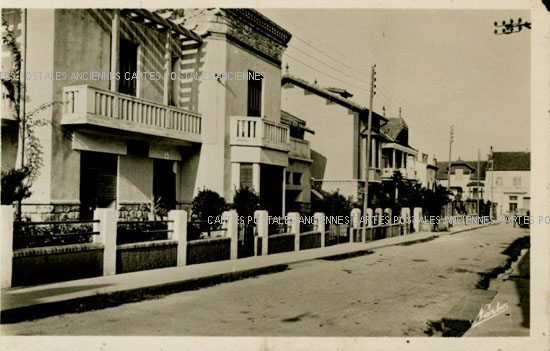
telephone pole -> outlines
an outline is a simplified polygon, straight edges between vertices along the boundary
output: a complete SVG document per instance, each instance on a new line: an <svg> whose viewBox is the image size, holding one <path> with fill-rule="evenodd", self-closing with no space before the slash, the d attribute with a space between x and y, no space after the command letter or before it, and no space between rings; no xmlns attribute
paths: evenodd
<svg viewBox="0 0 550 351"><path fill-rule="evenodd" d="M481 170L480 165L480 149L478 149L477 171L477 189L478 187L477 196L477 210L478 216L481 215L480 208L480 194L481 190L480 181L480 174Z"/></svg>
<svg viewBox="0 0 550 351"><path fill-rule="evenodd" d="M366 155L366 161L364 167L365 170L364 175L364 187L363 206L363 210L362 214L365 219L368 207L368 188L370 168L370 149L372 129L372 115L373 103L374 95L376 94L375 90L376 86L375 84L376 78L376 65L371 66L371 82L370 97L367 126L367 140L365 149ZM363 238L366 238L366 222L363 228Z"/></svg>
<svg viewBox="0 0 550 351"><path fill-rule="evenodd" d="M450 192L451 190L451 182L450 182L451 166L452 162L451 157L452 144L454 140L454 125L451 125L450 130L449 152L449 157L448 176L448 187Z"/></svg>

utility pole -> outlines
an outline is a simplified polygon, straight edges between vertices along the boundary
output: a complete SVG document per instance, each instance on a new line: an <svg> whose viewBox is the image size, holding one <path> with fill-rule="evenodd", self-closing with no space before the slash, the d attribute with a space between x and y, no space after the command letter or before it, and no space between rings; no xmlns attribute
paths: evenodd
<svg viewBox="0 0 550 351"><path fill-rule="evenodd" d="M370 149L372 129L372 117L373 103L374 95L376 94L375 90L376 86L375 83L376 79L375 74L376 76L376 65L371 66L371 82L370 97L367 126L367 139L365 151L366 153L366 161L364 167L365 170L364 175L364 187L363 206L363 210L362 215L366 220L366 215L368 207L368 188L370 168ZM366 238L366 227L367 229L366 222L363 227L363 238Z"/></svg>
<svg viewBox="0 0 550 351"><path fill-rule="evenodd" d="M452 162L451 157L452 144L454 140L454 125L451 125L450 130L449 152L449 157L448 176L448 187L450 192L451 190L451 184L450 180L451 170L451 166Z"/></svg>
<svg viewBox="0 0 550 351"><path fill-rule="evenodd" d="M494 208L493 197L494 173L494 167L493 152L493 148L491 145L490 149L490 153L491 171L491 202L490 215L493 216L494 216Z"/></svg>
<svg viewBox="0 0 550 351"><path fill-rule="evenodd" d="M480 165L480 149L478 149L478 153L477 172L477 189L478 187L477 196L477 212L479 217L481 215L480 208L480 194L481 190L480 181L480 174L481 170Z"/></svg>

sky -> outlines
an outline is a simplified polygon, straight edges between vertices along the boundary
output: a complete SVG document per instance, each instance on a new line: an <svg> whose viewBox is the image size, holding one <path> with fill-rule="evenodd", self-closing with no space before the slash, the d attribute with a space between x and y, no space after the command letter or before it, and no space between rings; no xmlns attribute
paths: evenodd
<svg viewBox="0 0 550 351"><path fill-rule="evenodd" d="M353 100L365 106L369 104L370 75L371 65L376 64L376 92L373 110L381 115L385 105L387 117L397 117L401 106L402 115L409 127L409 144L420 152L432 154L441 162L449 159L449 126L454 125L455 134L451 159L476 160L479 148L482 160L486 159L491 145L495 151L530 151L530 31L524 28L521 32L509 35L494 35L494 22L521 18L530 22L529 10L473 10L371 9L263 9L259 11L294 35L283 57L283 73L288 62L289 73L312 82L316 79L319 85L344 88L354 94Z"/></svg>

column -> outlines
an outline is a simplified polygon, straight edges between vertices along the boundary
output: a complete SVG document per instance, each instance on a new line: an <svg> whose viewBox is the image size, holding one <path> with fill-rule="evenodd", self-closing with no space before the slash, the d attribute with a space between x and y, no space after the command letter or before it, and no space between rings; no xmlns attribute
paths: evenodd
<svg viewBox="0 0 550 351"><path fill-rule="evenodd" d="M258 163L253 163L252 168L253 185L253 189L259 196L260 192L260 164Z"/></svg>
<svg viewBox="0 0 550 351"><path fill-rule="evenodd" d="M235 194L236 190L240 189L240 163L231 163L231 178L232 190L231 188L232 194L232 199Z"/></svg>
<svg viewBox="0 0 550 351"><path fill-rule="evenodd" d="M371 151L370 149L371 155L371 168L376 168L376 141L373 137L371 140Z"/></svg>
<svg viewBox="0 0 550 351"><path fill-rule="evenodd" d="M353 242L355 233L361 233L361 210L358 208L353 208L351 211L350 216L351 220L350 237L350 242Z"/></svg>
<svg viewBox="0 0 550 351"><path fill-rule="evenodd" d="M257 231L257 237L262 239L262 245L261 256L268 256L268 212L264 210L257 210L254 214L256 219ZM255 241L255 252L257 255L257 241Z"/></svg>
<svg viewBox="0 0 550 351"><path fill-rule="evenodd" d="M420 220L422 216L422 208L418 207L417 207L413 209L413 214L414 218L413 223L413 228L415 232L420 232Z"/></svg>
<svg viewBox="0 0 550 351"><path fill-rule="evenodd" d="M314 212L314 218L316 226L316 231L320 232L321 236L321 247L325 247L325 214L320 212L316 212L315 214Z"/></svg>
<svg viewBox="0 0 550 351"><path fill-rule="evenodd" d="M177 241L177 266L186 266L187 246L187 226L188 216L186 210L171 210L168 214L168 219L174 221L170 224L169 228L173 230L168 236L169 239Z"/></svg>
<svg viewBox="0 0 550 351"><path fill-rule="evenodd" d="M374 213L372 208L367 208L366 219L367 223L365 223L365 234L362 239L362 242L365 243L367 239L367 234L370 230L370 240L372 240L373 236L373 223L374 217L373 215Z"/></svg>
<svg viewBox="0 0 550 351"><path fill-rule="evenodd" d="M229 211L224 211L222 215L225 220L227 220L226 227L227 225L227 237L231 238L230 247L230 259L238 259L238 218L237 213L234 209Z"/></svg>
<svg viewBox="0 0 550 351"><path fill-rule="evenodd" d="M393 169L397 168L396 161L396 151L397 150L393 149L392 156L392 167Z"/></svg>
<svg viewBox="0 0 550 351"><path fill-rule="evenodd" d="M163 102L165 105L169 105L170 95L170 88L171 84L170 74L172 71L171 63L172 65L171 34L171 30L169 27L166 31L165 36L164 59L164 73L163 98Z"/></svg>
<svg viewBox="0 0 550 351"><path fill-rule="evenodd" d="M291 222L291 231L295 236L295 251L299 251L300 249L300 214L296 212L290 212L292 213L288 213L288 218Z"/></svg>
<svg viewBox="0 0 550 351"><path fill-rule="evenodd" d="M283 167L282 174L282 212L283 216L284 216L286 209L286 169L287 168Z"/></svg>
<svg viewBox="0 0 550 351"><path fill-rule="evenodd" d="M11 287L12 282L13 248L13 243L14 209L11 205L1 205L1 216L2 220L0 226L1 226L0 239L0 250L1 248L0 257L0 270L1 288L7 288Z"/></svg>
<svg viewBox="0 0 550 351"><path fill-rule="evenodd" d="M103 257L103 275L112 275L116 274L116 254L117 246L116 242L117 230L117 211L114 209L101 208L94 211L94 220L99 220L99 223L94 223L94 231L98 231L99 235L94 236L94 243L98 243L103 244L104 248Z"/></svg>
<svg viewBox="0 0 550 351"><path fill-rule="evenodd" d="M120 10L116 9L112 10L113 18L112 16L111 37L111 61L110 66L111 74L115 74L115 73L120 71ZM118 92L118 79L110 79L110 90L114 92Z"/></svg>

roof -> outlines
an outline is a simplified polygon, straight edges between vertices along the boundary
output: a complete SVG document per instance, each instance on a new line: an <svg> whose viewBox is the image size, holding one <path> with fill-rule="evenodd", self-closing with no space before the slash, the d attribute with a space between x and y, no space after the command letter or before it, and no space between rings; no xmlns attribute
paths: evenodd
<svg viewBox="0 0 550 351"><path fill-rule="evenodd" d="M530 171L530 152L493 152L492 156L494 164L494 171Z"/></svg>
<svg viewBox="0 0 550 351"><path fill-rule="evenodd" d="M299 128L311 133L314 134L314 131L306 127L306 121L295 116L285 111L281 110L281 123Z"/></svg>
<svg viewBox="0 0 550 351"><path fill-rule="evenodd" d="M472 161L464 161L459 159L459 160L451 162L453 167L460 166L466 166L472 170L472 174L470 174L470 180L478 180L477 168L478 160ZM448 179L447 176L449 162L440 162L438 161L436 165L438 168L436 176L437 180L444 180ZM481 170L480 175L480 180L485 180L488 163L488 161L480 161L480 166Z"/></svg>
<svg viewBox="0 0 550 351"><path fill-rule="evenodd" d="M343 89L335 87L328 87L327 90L329 90L331 92L336 93L340 95L345 98L352 97L353 97L353 94L349 92L345 89Z"/></svg>
<svg viewBox="0 0 550 351"><path fill-rule="evenodd" d="M368 108L357 103L353 101L342 97L340 94L332 92L326 88L324 88L316 84L313 84L307 81L297 77L287 74L286 74L281 77L281 83L283 87L286 83L290 83L300 87L305 90L314 93L331 101L358 112L368 112ZM381 120L387 120L386 118L378 114L373 111L373 118L377 118Z"/></svg>
<svg viewBox="0 0 550 351"><path fill-rule="evenodd" d="M381 127L381 131L388 136L391 140L395 140L399 134L404 128L408 129L408 127L404 120L400 117L398 118L388 118L388 123Z"/></svg>

